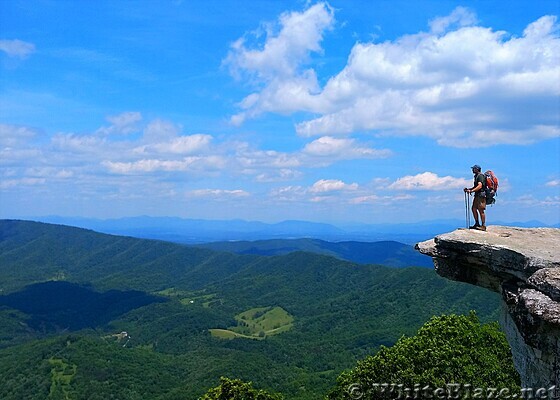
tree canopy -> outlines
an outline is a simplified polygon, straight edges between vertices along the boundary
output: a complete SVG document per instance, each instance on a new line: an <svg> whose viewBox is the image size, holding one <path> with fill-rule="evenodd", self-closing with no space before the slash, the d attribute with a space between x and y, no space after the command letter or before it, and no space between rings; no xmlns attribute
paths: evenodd
<svg viewBox="0 0 560 400"><path fill-rule="evenodd" d="M356 367L338 376L337 385L328 395L328 399L376 398L395 398L403 388L413 389L410 395L414 396L414 388L418 398L434 398L433 393L423 393L421 389L427 387L432 391L438 388L446 388L450 385L469 385L473 388L506 388L514 393L519 390L520 377L514 368L510 347L504 335L497 323L481 324L475 313L471 311L470 315L446 315L433 317L420 328L415 336L409 337L402 336L392 347L382 346L377 353L358 362ZM402 386L391 387L391 383ZM389 383L388 387L381 386Z"/></svg>

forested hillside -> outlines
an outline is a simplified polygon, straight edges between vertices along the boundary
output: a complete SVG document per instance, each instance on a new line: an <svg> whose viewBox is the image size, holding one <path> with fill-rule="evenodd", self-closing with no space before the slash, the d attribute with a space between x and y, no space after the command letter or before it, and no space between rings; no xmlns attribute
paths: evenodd
<svg viewBox="0 0 560 400"><path fill-rule="evenodd" d="M303 239L277 239L253 241L238 241L216 242L196 245L200 247L215 250L233 252L239 254L272 255L283 255L298 251L304 251L333 256L340 259L358 263L379 264L386 266L398 267L419 266L433 268L432 260L416 252L412 246L393 241L362 242L352 241L330 242L323 240L307 238Z"/></svg>
<svg viewBox="0 0 560 400"><path fill-rule="evenodd" d="M495 320L498 306L497 296L481 289L444 280L427 268L392 268L376 265L360 265L328 256L303 252L266 257L218 252L162 242L107 235L76 228L22 221L0 221L0 381L0 399L38 398L83 398L87 392L90 398L152 399L191 399L201 395L219 383L220 376L239 378L271 391L284 393L287 398L314 399L322 397L333 387L340 372L384 345L392 345L404 334L411 335L432 316L444 313L465 313L475 309L483 321ZM212 334L214 330L234 333L221 337Z"/></svg>

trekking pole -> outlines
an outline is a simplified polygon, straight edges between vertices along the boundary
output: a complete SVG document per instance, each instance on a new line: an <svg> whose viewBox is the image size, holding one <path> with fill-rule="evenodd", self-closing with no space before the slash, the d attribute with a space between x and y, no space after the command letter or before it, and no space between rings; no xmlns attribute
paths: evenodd
<svg viewBox="0 0 560 400"><path fill-rule="evenodd" d="M466 219L466 228L468 229L470 225L470 216L468 212L468 196L467 192L464 192L465 201Z"/></svg>

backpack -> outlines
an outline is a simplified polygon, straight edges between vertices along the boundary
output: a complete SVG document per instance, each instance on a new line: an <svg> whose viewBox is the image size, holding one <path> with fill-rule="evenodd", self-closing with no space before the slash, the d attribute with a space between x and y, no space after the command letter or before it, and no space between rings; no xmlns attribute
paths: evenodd
<svg viewBox="0 0 560 400"><path fill-rule="evenodd" d="M486 199L486 204L495 204L495 197L497 193L499 183L498 179L492 170L487 170L484 174L486 181L485 189Z"/></svg>

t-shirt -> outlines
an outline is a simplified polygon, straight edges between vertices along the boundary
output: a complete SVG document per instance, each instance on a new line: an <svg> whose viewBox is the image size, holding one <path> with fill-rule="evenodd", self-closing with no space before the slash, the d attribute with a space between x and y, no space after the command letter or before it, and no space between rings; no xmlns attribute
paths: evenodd
<svg viewBox="0 0 560 400"><path fill-rule="evenodd" d="M485 190L485 184L486 180L484 174L480 173L475 177L474 182L474 187L478 186L479 181L481 184L482 182L482 188L478 191L475 192L475 196L478 197L485 197L485 193L484 188Z"/></svg>

